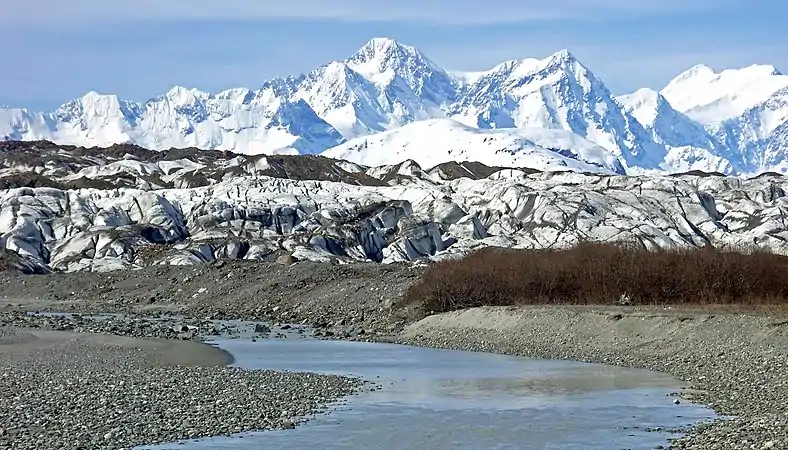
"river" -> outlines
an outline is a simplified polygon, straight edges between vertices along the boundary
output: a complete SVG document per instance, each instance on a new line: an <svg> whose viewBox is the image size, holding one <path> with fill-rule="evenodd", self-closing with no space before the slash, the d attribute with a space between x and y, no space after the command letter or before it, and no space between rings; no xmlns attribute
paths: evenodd
<svg viewBox="0 0 788 450"><path fill-rule="evenodd" d="M270 431L142 447L138 450L277 449L485 449L651 449L658 445L666 446L675 429L716 417L711 409L685 402L676 405L668 394L680 391L682 383L664 374L602 365L374 343L290 338L252 341L247 339L225 339L211 342L235 355L235 365L243 368L318 372L359 376L380 385L380 389L351 397L326 414L319 414L292 430Z"/></svg>

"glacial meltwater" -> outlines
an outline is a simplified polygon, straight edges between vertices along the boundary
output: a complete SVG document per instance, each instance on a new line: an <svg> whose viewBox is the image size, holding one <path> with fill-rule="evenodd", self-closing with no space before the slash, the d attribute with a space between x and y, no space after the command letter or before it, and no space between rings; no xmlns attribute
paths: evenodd
<svg viewBox="0 0 788 450"><path fill-rule="evenodd" d="M674 404L670 393L680 392L681 382L662 374L609 366L554 360L546 360L385 344L291 338L253 341L244 339L212 341L235 356L237 367L354 375L381 385L382 389L353 396L334 408L291 430L268 431L142 447L151 450L266 449L397 449L651 449L658 445L667 446L669 437L677 437L675 430L716 417L711 409L685 402Z"/></svg>

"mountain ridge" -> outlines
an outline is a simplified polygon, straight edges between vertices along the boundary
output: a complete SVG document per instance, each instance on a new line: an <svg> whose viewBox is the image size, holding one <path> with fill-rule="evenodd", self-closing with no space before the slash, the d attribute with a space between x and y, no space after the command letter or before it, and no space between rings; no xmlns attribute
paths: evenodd
<svg viewBox="0 0 788 450"><path fill-rule="evenodd" d="M269 79L257 89L233 88L214 94L180 86L140 103L92 91L48 113L16 108L0 108L0 140L50 140L59 144L100 146L129 142L156 150L173 147L194 147L250 154L318 154L377 133L418 129L406 125L425 120L446 119L482 130L511 129L510 135L518 135L518 130L539 128L574 133L582 141L605 149L618 159L628 173L666 173L693 170L739 174L788 170L785 143L788 139L788 106L785 101L788 78L772 66L758 65L718 72L700 64L678 75L663 90L613 96L602 80L565 48L546 58L504 61L487 71L468 73L449 72L414 47L376 36L345 60L329 62L305 74ZM468 151L483 158L500 150L489 146L487 140ZM711 83L716 88L694 93L703 83ZM400 140L414 143L420 136L409 136ZM567 157L559 152L547 159L556 160ZM522 158L523 166L542 164Z"/></svg>

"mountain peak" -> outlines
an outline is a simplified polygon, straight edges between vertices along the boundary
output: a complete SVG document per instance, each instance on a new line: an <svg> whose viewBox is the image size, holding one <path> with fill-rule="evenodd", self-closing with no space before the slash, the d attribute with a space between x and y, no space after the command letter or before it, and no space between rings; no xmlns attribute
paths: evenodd
<svg viewBox="0 0 788 450"><path fill-rule="evenodd" d="M563 49L542 60L524 60L523 62L529 61L531 63L525 65L526 67L534 64L537 70L544 70L553 71L559 68L564 71L575 72L588 72L588 68L583 65L568 49Z"/></svg>
<svg viewBox="0 0 788 450"><path fill-rule="evenodd" d="M191 89L183 87L184 86L175 85L164 95L171 103L182 105L191 104L195 103L199 99L205 99L208 95L208 94L193 88Z"/></svg>
<svg viewBox="0 0 788 450"><path fill-rule="evenodd" d="M393 53L418 53L418 50L412 46L406 45L387 37L373 37L356 52L354 56L362 56L367 58L372 57L380 57L392 54Z"/></svg>
<svg viewBox="0 0 788 450"><path fill-rule="evenodd" d="M629 99L638 103L649 103L655 105L661 102L665 101L663 96L658 92L652 89L648 88L642 88L632 93L620 96L619 98L625 98Z"/></svg>
<svg viewBox="0 0 788 450"><path fill-rule="evenodd" d="M344 61L348 68L373 84L388 89L398 90L406 86L413 93L404 95L414 95L424 101L437 105L444 104L454 98L456 94L454 82L444 69L439 66L414 47L402 44L389 38L373 38L363 47L350 58Z"/></svg>
<svg viewBox="0 0 788 450"><path fill-rule="evenodd" d="M385 37L372 37L361 49L373 49L378 50L387 51L393 48L402 47L407 47L412 48L412 47L404 45L391 38Z"/></svg>
<svg viewBox="0 0 788 450"><path fill-rule="evenodd" d="M555 61L572 62L577 61L577 58L567 49L562 49L550 56L550 59Z"/></svg>
<svg viewBox="0 0 788 450"><path fill-rule="evenodd" d="M121 103L117 96L113 94L102 94L94 90L90 90L81 97L70 101L64 104L59 108L60 110L77 108L100 109L112 109L118 107Z"/></svg>
<svg viewBox="0 0 788 450"><path fill-rule="evenodd" d="M403 44L390 38L381 37L377 37L370 40L346 61L349 65L357 67L362 65L367 66L373 66L382 71L386 69L398 69L404 66L412 66L421 65L426 66L433 70L444 71L417 49L412 46Z"/></svg>
<svg viewBox="0 0 788 450"><path fill-rule="evenodd" d="M705 76L707 77L714 76L716 73L712 68L707 65L703 64L697 64L688 69L677 76L674 80L683 80L694 77L699 76Z"/></svg>
<svg viewBox="0 0 788 450"><path fill-rule="evenodd" d="M667 100L658 92L652 89L646 88L642 88L632 93L619 96L614 99L623 106L625 111L633 115L637 121L646 126L652 126L657 119L657 116L661 113L668 104Z"/></svg>
<svg viewBox="0 0 788 450"><path fill-rule="evenodd" d="M94 90L90 90L81 97L81 100L85 101L90 102L103 99L112 98L116 98L116 96L111 94L102 94Z"/></svg>

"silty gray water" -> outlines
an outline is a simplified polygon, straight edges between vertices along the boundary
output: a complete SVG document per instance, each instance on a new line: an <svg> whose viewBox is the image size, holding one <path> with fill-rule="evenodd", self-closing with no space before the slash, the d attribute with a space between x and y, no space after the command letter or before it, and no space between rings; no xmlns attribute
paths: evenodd
<svg viewBox="0 0 788 450"><path fill-rule="evenodd" d="M138 448L154 450L263 449L554 449L651 449L659 445L668 446L669 432L649 429L673 429L716 417L711 409L687 403L676 405L668 394L679 390L681 383L666 375L645 371L565 361L539 360L499 355L383 344L305 339L268 339L255 342L244 340L218 340L213 343L232 353L239 367L355 375L380 383L382 389L352 397L335 411L317 416L293 430L243 434L235 437L221 437Z"/></svg>

